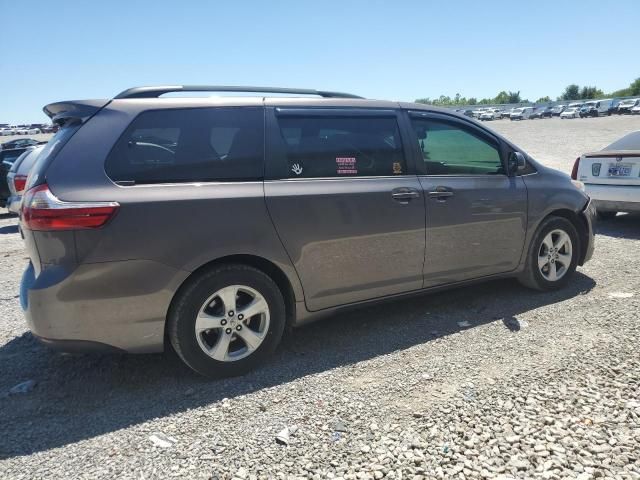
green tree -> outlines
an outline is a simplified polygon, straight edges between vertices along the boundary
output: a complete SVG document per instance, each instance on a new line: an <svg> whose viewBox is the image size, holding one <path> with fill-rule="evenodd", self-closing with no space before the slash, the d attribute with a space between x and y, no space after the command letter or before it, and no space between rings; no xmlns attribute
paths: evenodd
<svg viewBox="0 0 640 480"><path fill-rule="evenodd" d="M494 103L499 104L504 104L509 103L509 94L505 91L501 91L494 99Z"/></svg>
<svg viewBox="0 0 640 480"><path fill-rule="evenodd" d="M467 104L470 105L474 105L478 104L477 98L475 97L470 97L468 100Z"/></svg>
<svg viewBox="0 0 640 480"><path fill-rule="evenodd" d="M428 98L424 98L416 99L414 103L427 104L431 104L433 103L431 99L427 97Z"/></svg>
<svg viewBox="0 0 640 480"><path fill-rule="evenodd" d="M541 97L534 103L547 103L551 102L551 98L548 96L543 96L545 97Z"/></svg>
<svg viewBox="0 0 640 480"><path fill-rule="evenodd" d="M629 89L629 95L635 96L636 95L640 95L640 77L638 78L637 78L630 84Z"/></svg>
<svg viewBox="0 0 640 480"><path fill-rule="evenodd" d="M562 100L578 100L580 97L580 87L576 84L572 84L568 86L567 86L564 91L560 98Z"/></svg>
<svg viewBox="0 0 640 480"><path fill-rule="evenodd" d="M580 99L588 99L601 98L603 95L603 91L594 86L590 87L591 86L583 86L580 92Z"/></svg>
<svg viewBox="0 0 640 480"><path fill-rule="evenodd" d="M508 102L506 103L520 103L524 100L522 100L520 95L520 91L514 92L509 91L508 94Z"/></svg>

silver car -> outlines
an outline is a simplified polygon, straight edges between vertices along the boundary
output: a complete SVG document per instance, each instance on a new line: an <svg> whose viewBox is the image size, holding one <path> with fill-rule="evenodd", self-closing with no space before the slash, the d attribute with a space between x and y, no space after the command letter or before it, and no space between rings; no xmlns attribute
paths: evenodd
<svg viewBox="0 0 640 480"><path fill-rule="evenodd" d="M285 328L304 324L345 308L503 277L517 277L524 285L541 290L558 289L570 282L575 269L589 260L593 252L592 207L587 196L564 174L541 165L508 140L472 119L446 110L418 104L368 100L349 94L310 90L248 87L173 86L132 88L111 99L63 102L48 105L43 109L61 129L41 152L30 174L22 204L20 225L31 260L22 279L21 300L31 332L46 343L67 351L102 350L157 353L170 345L193 370L208 376L235 376L263 364L279 343ZM162 95L182 91L257 92L260 96L185 98Z"/></svg>

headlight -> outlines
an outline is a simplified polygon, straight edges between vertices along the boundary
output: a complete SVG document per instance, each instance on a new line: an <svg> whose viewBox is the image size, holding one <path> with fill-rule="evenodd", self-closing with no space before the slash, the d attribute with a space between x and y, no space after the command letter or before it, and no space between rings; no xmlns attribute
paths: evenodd
<svg viewBox="0 0 640 480"><path fill-rule="evenodd" d="M577 188L582 191L585 191L584 183L580 181L571 179L571 181L573 185Z"/></svg>

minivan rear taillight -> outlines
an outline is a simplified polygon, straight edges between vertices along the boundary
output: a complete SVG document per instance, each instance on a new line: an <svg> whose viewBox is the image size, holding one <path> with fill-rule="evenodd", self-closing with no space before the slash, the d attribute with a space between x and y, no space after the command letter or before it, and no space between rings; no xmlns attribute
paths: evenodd
<svg viewBox="0 0 640 480"><path fill-rule="evenodd" d="M23 175L15 175L14 180L13 178L14 188L16 192L16 193L20 194L24 191L26 184L27 180L27 176Z"/></svg>
<svg viewBox="0 0 640 480"><path fill-rule="evenodd" d="M579 167L580 157L579 157L575 160L571 173L571 179L576 180L577 180L577 175Z"/></svg>
<svg viewBox="0 0 640 480"><path fill-rule="evenodd" d="M120 205L116 202L68 202L58 199L49 189L48 184L42 184L27 191L24 195L21 208L22 226L27 229L41 231L73 230L99 228L108 222L115 215Z"/></svg>

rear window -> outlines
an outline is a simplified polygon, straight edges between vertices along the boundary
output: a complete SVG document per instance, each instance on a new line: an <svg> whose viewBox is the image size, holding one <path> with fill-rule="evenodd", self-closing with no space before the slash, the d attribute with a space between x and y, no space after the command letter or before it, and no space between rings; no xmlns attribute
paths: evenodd
<svg viewBox="0 0 640 480"><path fill-rule="evenodd" d="M264 134L264 116L262 108L207 108L147 111L139 115L127 129L114 147L105 164L106 173L115 183L128 184L143 184L246 180L257 180L263 178Z"/></svg>
<svg viewBox="0 0 640 480"><path fill-rule="evenodd" d="M16 149L12 150L7 150L2 152L2 162L8 170L14 163L25 151L24 149Z"/></svg>
<svg viewBox="0 0 640 480"><path fill-rule="evenodd" d="M373 117L369 118L353 117L319 117L283 116L278 119L281 135L285 145L288 164L288 178L348 177L359 176L384 176L401 175L406 173L406 166L397 122L394 117L384 118Z"/></svg>
<svg viewBox="0 0 640 480"><path fill-rule="evenodd" d="M80 127L79 123L74 125L65 126L59 129L57 133L51 138L38 156L29 174L26 188L27 190L39 184L44 182L44 175L47 167L60 150Z"/></svg>

